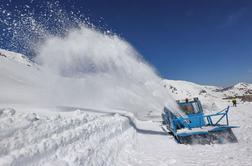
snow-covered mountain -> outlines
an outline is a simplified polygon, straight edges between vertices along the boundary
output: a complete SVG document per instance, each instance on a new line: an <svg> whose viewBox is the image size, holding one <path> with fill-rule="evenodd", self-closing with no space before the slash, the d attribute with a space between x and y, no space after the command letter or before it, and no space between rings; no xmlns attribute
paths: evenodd
<svg viewBox="0 0 252 166"><path fill-rule="evenodd" d="M214 97L217 95L215 90L220 88L213 86L205 86L190 82L186 81L174 80L163 80L163 84L166 89L172 94L174 98L178 99L182 98L190 98L199 96L202 97Z"/></svg>
<svg viewBox="0 0 252 166"><path fill-rule="evenodd" d="M251 95L252 93L252 84L246 83L239 83L235 85L228 87L222 88L224 87L211 86L201 85L194 83L186 81L174 80L163 80L163 84L166 89L173 95L173 97L177 99L182 98L198 97L205 98L217 97L220 98L232 97L236 96Z"/></svg>
<svg viewBox="0 0 252 166"><path fill-rule="evenodd" d="M0 57L2 58L6 58L10 60L11 60L24 64L28 66L32 66L33 64L34 63L30 61L25 55L18 53L10 51L4 50L5 49L0 49Z"/></svg>
<svg viewBox="0 0 252 166"><path fill-rule="evenodd" d="M44 72L42 68L38 67L23 55L3 50L0 50L0 165L36 165L40 166L45 165L67 165L71 166L92 165L103 165L107 166L114 165L132 165L136 166L145 165L229 165L251 165L252 159L251 155L252 129L250 121L252 116L251 107L251 103L243 103L231 109L230 114L230 124L242 126L234 131L239 143L235 144L195 146L185 145L179 145L175 142L173 137L164 134L160 127L160 122L154 118L144 122L134 117L136 116L130 112L119 110L111 110L110 114L102 109L90 109L71 107L63 107L43 106L33 105L35 102L40 104L49 100L53 103L67 104L72 102L63 99L65 95L68 99L73 97L73 101L80 99L86 107L93 104L95 108L97 103L88 103L75 92L82 89L73 89L76 84L75 79L65 78L59 78ZM185 81L163 80L164 92L170 93L175 99L198 97L202 100L204 108L208 110L217 110L228 105L227 100L223 100L223 98L234 95L250 94L251 90L251 84L241 83L228 88L224 88L213 86L205 86ZM143 105L149 102L148 98L143 98ZM69 91L61 91L65 87L69 87ZM139 100L136 101L132 99L132 103L139 104ZM126 102L125 106L132 108ZM183 152L190 150L190 153ZM73 88L68 86L73 84Z"/></svg>
<svg viewBox="0 0 252 166"><path fill-rule="evenodd" d="M0 104L3 103L8 104L6 103L18 104L16 103L34 104L38 104L47 103L46 99L47 100L51 100L48 97L46 87L48 84L49 75L46 79L42 71L40 71L38 66L31 61L24 55L17 53L9 51L3 50L1 48L0 52L1 56L0 57L0 96Z"/></svg>
<svg viewBox="0 0 252 166"><path fill-rule="evenodd" d="M220 92L221 92L225 94L227 97L230 96L237 96L248 95L252 95L252 84L242 82L237 84L236 85L224 88L220 88L215 91Z"/></svg>
<svg viewBox="0 0 252 166"><path fill-rule="evenodd" d="M206 111L217 111L226 106L226 101L223 100L228 99L232 99L230 98L237 96L235 97L241 98L241 101L246 100L250 101L250 96L252 93L252 84L244 83L239 83L233 86L228 87L224 88L223 87L211 86L201 85L194 83L186 81L174 80L163 80L163 84L164 86L176 100L181 100L181 99L198 97L202 102L203 106L204 107ZM246 95L245 97L243 96Z"/></svg>

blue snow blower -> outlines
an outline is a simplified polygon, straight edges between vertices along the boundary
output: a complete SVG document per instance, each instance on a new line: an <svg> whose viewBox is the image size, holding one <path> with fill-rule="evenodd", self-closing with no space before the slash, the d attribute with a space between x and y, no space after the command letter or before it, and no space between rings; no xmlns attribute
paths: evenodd
<svg viewBox="0 0 252 166"><path fill-rule="evenodd" d="M235 136L232 131L232 128L236 128L239 126L233 126L229 125L229 121L228 117L229 107L228 107L221 111L214 114L204 115L203 110L201 103L197 98L192 99L194 100L177 101L181 111L185 113L185 116L181 116L181 115L174 113L165 107L162 116L163 129L169 133L169 134L173 135L176 141L181 144L200 144L223 143L230 142L233 143L238 142Z"/></svg>

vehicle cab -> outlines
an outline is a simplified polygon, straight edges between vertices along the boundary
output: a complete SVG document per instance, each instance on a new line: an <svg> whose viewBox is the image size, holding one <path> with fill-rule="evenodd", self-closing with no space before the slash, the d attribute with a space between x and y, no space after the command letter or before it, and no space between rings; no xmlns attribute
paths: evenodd
<svg viewBox="0 0 252 166"><path fill-rule="evenodd" d="M186 125L187 123L189 128L195 128L200 127L205 125L203 109L201 103L198 98L194 98L190 100L189 99L181 100L177 100L177 102L179 106L181 111L186 114L187 118L187 120ZM180 120L181 122L181 124L185 124L182 120L186 120L183 118L178 118L179 122Z"/></svg>

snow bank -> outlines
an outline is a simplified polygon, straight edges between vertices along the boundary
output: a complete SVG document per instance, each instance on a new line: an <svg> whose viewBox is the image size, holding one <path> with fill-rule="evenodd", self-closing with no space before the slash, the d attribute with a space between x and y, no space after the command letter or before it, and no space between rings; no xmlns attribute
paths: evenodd
<svg viewBox="0 0 252 166"><path fill-rule="evenodd" d="M117 157L127 144L134 144L135 131L129 124L128 118L122 117L123 116L83 112L79 110L69 113L53 113L49 111L48 115L29 112L24 113L6 108L0 110L0 134L0 161L1 165L67 165L115 165L118 159Z"/></svg>

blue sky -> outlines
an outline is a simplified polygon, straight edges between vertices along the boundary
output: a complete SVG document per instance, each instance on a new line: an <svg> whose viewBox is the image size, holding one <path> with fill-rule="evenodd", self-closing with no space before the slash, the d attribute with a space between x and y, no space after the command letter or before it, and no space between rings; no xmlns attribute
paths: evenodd
<svg viewBox="0 0 252 166"><path fill-rule="evenodd" d="M164 0L73 0L63 0L59 2L63 9L68 11L73 10L79 10L84 16L89 18L95 25L110 29L128 41L142 54L144 58L158 70L161 76L170 79L188 80L196 83L227 86L242 81L252 83L252 49L251 45L252 33L252 1L248 0ZM12 0L8 8L12 10L16 4L21 5L27 4L32 5L41 3L41 1L32 0ZM1 1L2 4L6 3ZM6 45L1 47L7 47Z"/></svg>

